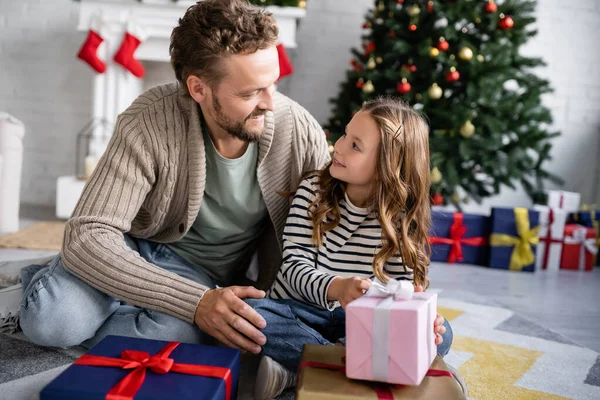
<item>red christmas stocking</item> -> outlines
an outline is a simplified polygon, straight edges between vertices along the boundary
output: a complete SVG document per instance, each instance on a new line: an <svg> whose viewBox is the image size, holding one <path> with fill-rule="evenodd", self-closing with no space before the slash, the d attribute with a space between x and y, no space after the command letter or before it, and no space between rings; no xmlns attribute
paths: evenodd
<svg viewBox="0 0 600 400"><path fill-rule="evenodd" d="M292 74L294 70L291 62L283 45L281 43L276 46L277 48L279 59L280 74L279 79Z"/></svg>
<svg viewBox="0 0 600 400"><path fill-rule="evenodd" d="M98 58L97 49L104 40L101 33L102 27L102 21L100 17L93 17L90 24L90 29L87 37L77 55L77 57L81 59L91 66L97 73L104 73L106 69L106 64Z"/></svg>
<svg viewBox="0 0 600 400"><path fill-rule="evenodd" d="M142 78L145 74L145 70L142 64L134 58L134 53L137 48L147 37L147 36L141 27L135 23L129 22L127 28L123 41L119 49L115 55L114 60L132 73L135 77Z"/></svg>

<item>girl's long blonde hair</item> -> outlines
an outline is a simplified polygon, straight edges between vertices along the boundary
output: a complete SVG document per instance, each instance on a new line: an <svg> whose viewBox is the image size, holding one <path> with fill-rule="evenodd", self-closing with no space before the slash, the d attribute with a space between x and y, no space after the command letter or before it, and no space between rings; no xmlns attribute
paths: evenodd
<svg viewBox="0 0 600 400"><path fill-rule="evenodd" d="M389 279L383 268L385 262L395 255L400 253L404 265L413 268L415 284L426 288L428 284L427 271L430 261L431 252L427 235L430 225L430 189L429 128L423 117L402 101L387 96L366 102L360 111L369 113L379 128L381 137L373 190L367 206L375 213L382 228L382 245L373 262L373 274L384 283ZM338 225L341 218L339 204L344 197L345 183L332 177L329 171L331 163L319 172L319 188L315 200L310 207L313 226L313 241L320 247L325 232L333 229Z"/></svg>

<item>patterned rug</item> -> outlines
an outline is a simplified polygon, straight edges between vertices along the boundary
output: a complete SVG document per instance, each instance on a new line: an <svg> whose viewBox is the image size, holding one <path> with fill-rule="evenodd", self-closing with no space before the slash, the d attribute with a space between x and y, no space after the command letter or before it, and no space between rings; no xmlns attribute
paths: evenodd
<svg viewBox="0 0 600 400"><path fill-rule="evenodd" d="M17 248L33 250L51 250L60 251L62 243L65 226L65 222L55 221L51 222L41 222L14 233L7 234L0 237L0 247L5 248Z"/></svg>
<svg viewBox="0 0 600 400"><path fill-rule="evenodd" d="M486 299L469 293L452 293L452 299L440 293L440 311L452 324L455 336L452 349L445 359L447 363L457 368L466 380L470 398L483 400L492 399L552 400L557 399L600 399L600 358L598 353L578 345L568 339L531 322L509 310L489 303ZM70 364L81 353L82 349L59 350L43 348L30 343L21 334L0 336L0 399L21 400L37 399L39 391ZM256 369L258 358L243 358L239 400L252 399L253 373ZM286 400L294 398L291 389L279 397Z"/></svg>
<svg viewBox="0 0 600 400"><path fill-rule="evenodd" d="M486 304L485 300L470 296L470 302L447 298L440 294L439 310L451 323L455 336L451 351L445 359L447 363L457 368L467 383L470 398L482 400L502 399L541 400L576 399L600 399L600 357L598 353L575 343L526 319L507 309Z"/></svg>

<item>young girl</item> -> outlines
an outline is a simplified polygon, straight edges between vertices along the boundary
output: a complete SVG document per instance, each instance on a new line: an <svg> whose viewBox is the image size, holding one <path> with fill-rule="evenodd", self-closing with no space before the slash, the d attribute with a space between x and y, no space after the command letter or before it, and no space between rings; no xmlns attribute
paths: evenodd
<svg viewBox="0 0 600 400"><path fill-rule="evenodd" d="M366 103L347 125L345 133L336 143L332 161L322 170L311 174L302 181L294 197L284 231L282 267L268 296L273 300L248 300L254 308L267 321L267 327L262 331L267 338L255 386L255 399L273 398L294 383L294 373L297 369L304 344L332 344L345 338L345 308L348 303L362 296L369 288L373 276L386 283L388 279L412 280L419 291L428 286L427 269L430 262L427 235L430 224L430 168L427 124L422 117L402 102L389 98L380 98ZM435 328L438 346L442 341L440 335L446 332L442 318L438 317ZM443 356L449 349L437 349Z"/></svg>

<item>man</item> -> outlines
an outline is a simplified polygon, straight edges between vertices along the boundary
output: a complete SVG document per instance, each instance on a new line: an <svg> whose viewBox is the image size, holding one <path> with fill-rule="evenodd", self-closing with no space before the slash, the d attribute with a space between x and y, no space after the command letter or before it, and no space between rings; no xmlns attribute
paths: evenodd
<svg viewBox="0 0 600 400"><path fill-rule="evenodd" d="M301 106L275 91L274 85L279 76L277 42L278 28L272 15L241 0L207 0L190 7L171 35L170 54L178 83L156 87L146 92L118 117L113 137L85 188L71 219L67 223L61 254L48 265L25 267L21 275L24 292L20 313L21 326L27 338L40 345L63 347L83 344L90 347L109 334L200 343L210 336L227 345L259 354L266 339L260 331L266 323L242 298L262 298L273 281L281 263L281 237L290 202L276 192L295 190L304 172L321 167L329 159L325 137L318 123ZM245 276L253 258L259 263L258 279L252 286L233 286L248 281Z"/></svg>

